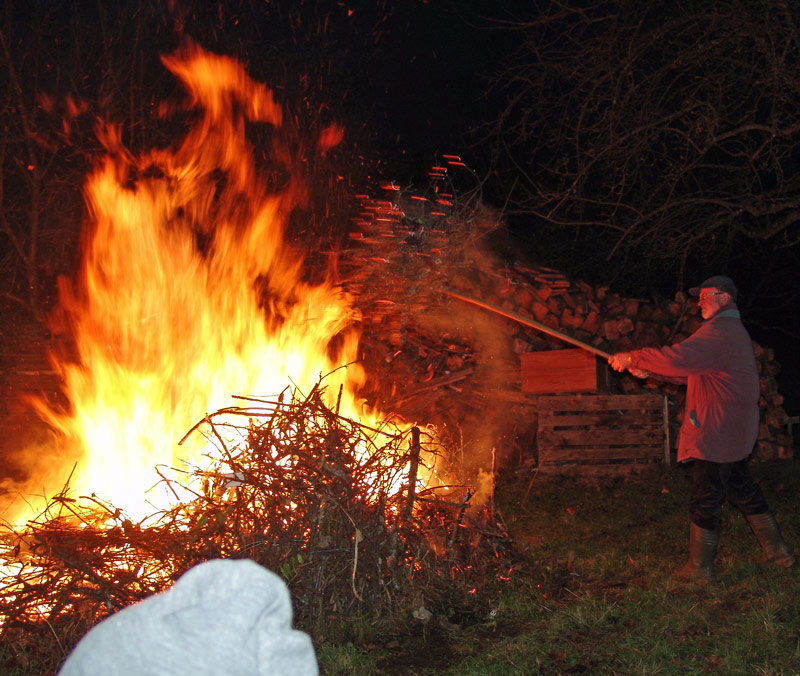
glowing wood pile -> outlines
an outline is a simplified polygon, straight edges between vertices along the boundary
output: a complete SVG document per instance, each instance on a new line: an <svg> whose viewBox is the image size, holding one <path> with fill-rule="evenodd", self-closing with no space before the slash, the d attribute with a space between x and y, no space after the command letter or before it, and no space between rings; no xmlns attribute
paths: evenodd
<svg viewBox="0 0 800 676"><path fill-rule="evenodd" d="M0 639L17 653L20 664L48 652L53 667L91 625L118 609L169 586L187 567L215 557L250 558L282 574L294 596L296 621L312 632L322 624L344 623L355 614L375 618L409 603L410 589L434 611L446 614L447 590L458 586L462 599L465 585L478 586L513 548L488 500L483 506L472 504L475 486L442 484L442 478L451 469L439 446L425 430L386 424L382 430L369 429L326 408L318 388L305 397L285 395L273 401L247 399L244 407L221 410L198 424L213 444L213 462L207 468L160 468L163 483L179 497L191 492L193 500L176 500L176 506L134 524L112 506L93 498L77 500L66 497L67 487L22 533L6 527L2 533L2 559L16 571L2 577ZM238 443L225 441L238 434Z"/></svg>

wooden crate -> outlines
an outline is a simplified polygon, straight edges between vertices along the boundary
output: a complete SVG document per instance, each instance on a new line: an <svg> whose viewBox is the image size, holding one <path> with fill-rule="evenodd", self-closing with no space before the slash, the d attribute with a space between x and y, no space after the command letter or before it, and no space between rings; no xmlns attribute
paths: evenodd
<svg viewBox="0 0 800 676"><path fill-rule="evenodd" d="M537 401L538 415L537 440L539 470L560 472L623 473L642 470L659 463L669 463L669 431L665 396L661 394L615 395L540 396Z"/></svg>
<svg viewBox="0 0 800 676"><path fill-rule="evenodd" d="M586 349L569 349L524 353L520 355L521 363L521 392L529 394L547 394L592 392L605 391L608 387L608 364Z"/></svg>

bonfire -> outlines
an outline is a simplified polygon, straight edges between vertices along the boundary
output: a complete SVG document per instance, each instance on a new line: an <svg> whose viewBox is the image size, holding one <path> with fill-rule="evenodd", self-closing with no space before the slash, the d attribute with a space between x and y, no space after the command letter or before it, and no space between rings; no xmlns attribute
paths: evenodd
<svg viewBox="0 0 800 676"><path fill-rule="evenodd" d="M15 643L20 666L33 659L53 670L87 629L110 613L170 586L189 566L214 557L248 557L281 574L292 590L298 623L311 631L355 615L377 618L388 609L446 599L449 605L476 591L476 572L494 564L511 546L485 489L477 500L475 482L462 474L452 436L367 405L360 393L367 377L358 353L360 311L351 294L371 285L365 265L346 290L332 270L317 284L304 271L302 254L283 237L290 212L304 200L304 185L276 131L273 140L271 174L258 169L244 123L281 129L283 113L266 87L250 78L239 63L190 45L163 60L187 90L192 124L178 143L135 155L123 146L119 128L107 123L97 130L106 150L84 187L89 215L80 277L62 284L56 322L66 349L52 356L70 405L62 410L41 399L34 406L55 432L51 448L28 450L32 481L7 494L0 551L3 559L0 636ZM317 149L327 152L342 136L335 125L320 132ZM442 219L453 206L449 193L435 199L433 217ZM407 242L419 242L424 228L405 218ZM421 268L430 273L430 255L416 249ZM369 242L349 262L363 261ZM277 185L270 178L279 170L285 178Z"/></svg>

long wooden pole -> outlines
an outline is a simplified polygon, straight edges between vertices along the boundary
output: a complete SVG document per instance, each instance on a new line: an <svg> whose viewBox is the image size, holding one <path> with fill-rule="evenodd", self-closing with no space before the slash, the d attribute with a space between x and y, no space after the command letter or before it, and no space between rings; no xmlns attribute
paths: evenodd
<svg viewBox="0 0 800 676"><path fill-rule="evenodd" d="M606 359L610 358L611 354L601 350L592 345L586 343L558 331L535 320L504 309L467 295L462 294L442 287L442 292L449 296L485 309L497 314L525 325L539 330L549 335L586 350Z"/></svg>

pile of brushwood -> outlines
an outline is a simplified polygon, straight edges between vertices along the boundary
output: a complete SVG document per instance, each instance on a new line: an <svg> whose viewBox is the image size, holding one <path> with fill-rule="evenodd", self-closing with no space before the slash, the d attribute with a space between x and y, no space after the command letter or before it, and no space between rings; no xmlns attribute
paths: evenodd
<svg viewBox="0 0 800 676"><path fill-rule="evenodd" d="M467 484L443 485L449 473L446 455L430 430L388 423L377 430L352 421L324 403L324 389L317 387L308 396L287 392L273 400L240 399L245 406L225 409L205 418L197 427L216 447L209 468L158 470L164 484L178 496L193 490L193 497L137 523L97 497L71 498L66 488L23 530L3 528L0 553L7 567L0 583L1 652L6 672L51 674L86 630L109 614L169 586L190 566L210 558L250 558L282 575L292 592L296 624L321 640L336 627L340 641L360 626L353 618L369 620L422 610L445 617L464 612L462 599L481 597L473 592L507 569L513 546L489 499L482 508L472 504L475 489Z"/></svg>

